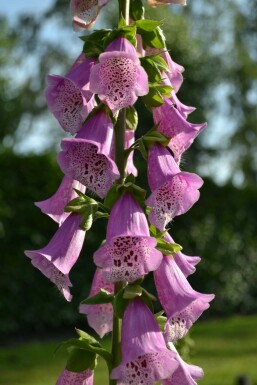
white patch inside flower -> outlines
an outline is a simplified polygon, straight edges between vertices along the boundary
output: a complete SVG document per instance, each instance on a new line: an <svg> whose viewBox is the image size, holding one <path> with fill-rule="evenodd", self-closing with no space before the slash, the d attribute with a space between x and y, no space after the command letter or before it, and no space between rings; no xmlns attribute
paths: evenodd
<svg viewBox="0 0 257 385"><path fill-rule="evenodd" d="M149 271L146 271L145 266L148 262L151 257L151 253L153 248L148 246L148 239L139 237L124 236L115 238L109 245L106 245L106 254L108 259L110 260L109 265L109 271L107 279L114 282L120 281L124 281L132 282L139 278L140 276L144 275Z"/></svg>
<svg viewBox="0 0 257 385"><path fill-rule="evenodd" d="M93 191L97 193L100 197L104 196L111 186L113 182L114 176L112 170L112 166L108 158L103 154L97 154L98 149L97 146L89 143L70 143L65 156L69 159L69 163L67 169L65 170L69 176L79 181Z"/></svg>
<svg viewBox="0 0 257 385"><path fill-rule="evenodd" d="M114 57L108 59L101 63L100 70L101 86L104 91L103 94L106 95L106 100L110 105L114 106L118 109L121 109L129 105L136 83L136 75L137 71L135 65L131 59L123 57Z"/></svg>
<svg viewBox="0 0 257 385"><path fill-rule="evenodd" d="M167 365L166 362L167 357L165 351L156 353L151 353L140 356L135 360L127 363L123 368L123 373L121 374L121 378L122 384L127 385L153 385L158 379L162 378L162 374L164 370L164 366Z"/></svg>
<svg viewBox="0 0 257 385"><path fill-rule="evenodd" d="M174 176L172 180L165 183L156 191L155 196L155 204L153 208L153 211L159 224L164 227L168 223L177 215L178 208L179 208L182 202L185 189L186 189L187 185L186 181L182 178L178 176Z"/></svg>
<svg viewBox="0 0 257 385"><path fill-rule="evenodd" d="M168 341L175 341L182 338L186 335L188 330L187 327L186 323L186 319L181 317L182 316L176 316L178 317L173 317L169 319L165 326L165 340Z"/></svg>
<svg viewBox="0 0 257 385"><path fill-rule="evenodd" d="M77 132L80 127L82 123L82 118L80 114L83 107L83 100L81 92L79 87L74 84L73 82L68 79L63 79L56 88L52 95L55 99L55 104L54 108L56 113L58 113L58 119L61 125L64 130L73 134Z"/></svg>

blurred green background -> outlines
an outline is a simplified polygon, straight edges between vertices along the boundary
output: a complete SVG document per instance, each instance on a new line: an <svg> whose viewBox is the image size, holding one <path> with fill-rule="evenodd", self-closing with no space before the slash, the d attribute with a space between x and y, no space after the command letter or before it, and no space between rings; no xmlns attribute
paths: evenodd
<svg viewBox="0 0 257 385"><path fill-rule="evenodd" d="M188 119L197 123L207 120L209 125L183 157L181 166L182 170L198 172L205 180L200 200L188 213L175 219L171 226L171 233L177 243L182 244L185 255L201 255L202 260L193 276L188 279L196 290L217 295L211 307L191 333L196 345L191 349L193 363L204 366L206 378L201 384L218 385L236 384L236 376L247 374L257 385L257 337L256 333L257 311L257 240L256 236L257 190L257 107L257 0L229 0L225 2L194 0L188 0L188 7L170 6L147 10L147 17L162 19L171 58L185 67L184 82L177 96L184 103L198 108ZM0 254L1 268L0 291L0 374L0 385L52 385L66 361L59 355L50 365L54 343L37 344L32 341L59 340L66 335L71 336L75 325L87 330L86 318L78 314L78 305L88 294L94 269L92 255L104 237L106 221L98 222L87 235L83 252L70 275L73 286L73 302L67 304L48 280L32 267L22 250L39 248L45 245L58 227L32 203L46 199L56 191L62 177L56 161L56 156L63 132L47 109L43 94L48 73L64 74L82 49L82 43L72 31L68 0L49 0L39 3L32 0L12 0L12 6L5 0L0 3L0 113L1 119L0 142ZM117 23L116 2L110 0L94 28L109 27ZM151 116L139 103L142 114L138 135L151 127ZM134 161L143 175L146 169L138 154ZM151 282L148 278L145 285L153 291ZM147 187L145 178L141 176L141 183ZM105 383L99 376L97 384Z"/></svg>

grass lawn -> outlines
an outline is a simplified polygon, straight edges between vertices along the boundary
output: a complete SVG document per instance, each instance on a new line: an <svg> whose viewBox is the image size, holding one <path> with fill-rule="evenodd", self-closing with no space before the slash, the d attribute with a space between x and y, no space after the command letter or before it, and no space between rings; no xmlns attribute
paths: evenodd
<svg viewBox="0 0 257 385"><path fill-rule="evenodd" d="M236 385L236 377L242 374L246 374L251 378L253 385L257 385L257 316L249 316L247 317L235 317L223 320L204 322L199 322L193 327L191 335L195 342L191 355L192 357L191 362L202 367L205 372L205 376L203 380L199 381L199 385ZM0 349L0 385L55 385L58 376L65 364L65 353L61 352L54 356L53 352L58 344L58 342L43 342L41 343L32 343L16 347L4 348ZM100 360L95 377L94 385L107 385L106 370L104 363Z"/></svg>

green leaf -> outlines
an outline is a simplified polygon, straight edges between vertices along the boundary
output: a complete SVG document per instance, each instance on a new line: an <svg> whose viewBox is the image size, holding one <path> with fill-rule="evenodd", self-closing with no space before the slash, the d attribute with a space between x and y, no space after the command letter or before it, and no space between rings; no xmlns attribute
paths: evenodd
<svg viewBox="0 0 257 385"><path fill-rule="evenodd" d="M122 193L122 191L117 187L120 187L116 184L114 184L109 191L106 196L104 202L104 206L108 208L109 209L111 209L115 203L120 197Z"/></svg>
<svg viewBox="0 0 257 385"><path fill-rule="evenodd" d="M81 372L87 369L89 369L94 370L94 369L96 365L96 354L86 350L72 347L69 351L69 355L66 366L66 369L73 372Z"/></svg>
<svg viewBox="0 0 257 385"><path fill-rule="evenodd" d="M135 22L136 28L137 26L138 31L144 31L148 32L156 30L161 24L161 22L153 20L147 19L141 19L143 20L138 20Z"/></svg>
<svg viewBox="0 0 257 385"><path fill-rule="evenodd" d="M118 28L121 28L126 26L127 25L125 20L122 14L118 24Z"/></svg>
<svg viewBox="0 0 257 385"><path fill-rule="evenodd" d="M126 108L126 128L132 130L136 131L138 124L138 115L136 109L132 106Z"/></svg>
<svg viewBox="0 0 257 385"><path fill-rule="evenodd" d="M150 92L146 95L142 97L142 99L147 108L151 110L153 108L161 106L164 102L161 93L155 88L151 88L150 86L149 91Z"/></svg>
<svg viewBox="0 0 257 385"><path fill-rule="evenodd" d="M93 296L88 298L81 302L81 304L97 304L112 303L115 296L104 289L100 289L100 292Z"/></svg>
<svg viewBox="0 0 257 385"><path fill-rule="evenodd" d="M174 254L182 250L182 248L179 244L173 243L168 242L162 239L157 239L157 244L156 248L160 251L161 251L163 255L165 255L169 256Z"/></svg>
<svg viewBox="0 0 257 385"><path fill-rule="evenodd" d="M144 289L142 289L142 291L141 300L147 305L151 312L154 312L154 309L152 301L157 299Z"/></svg>
<svg viewBox="0 0 257 385"><path fill-rule="evenodd" d="M143 46L145 48L148 46L153 48L162 49L166 48L165 41L163 34L161 33L159 29L157 29L152 31L146 32L147 31L138 30L138 31L142 38Z"/></svg>
<svg viewBox="0 0 257 385"><path fill-rule="evenodd" d="M101 347L101 345L96 339L86 332L80 329L76 328L75 327L76 332L79 336L81 338L84 340L88 341L88 343L96 345L100 347Z"/></svg>
<svg viewBox="0 0 257 385"><path fill-rule="evenodd" d="M155 126L150 130L142 137L142 140L147 148L150 144L150 147L152 144L159 143L163 145L163 146L167 146L169 144L170 140L170 139L160 132L156 130Z"/></svg>
<svg viewBox="0 0 257 385"><path fill-rule="evenodd" d="M89 35L83 36L79 38L85 42L84 44L83 51L85 54L87 58L96 57L98 57L104 50L104 41L106 37L110 34L111 30L104 29L106 30L99 30L95 31Z"/></svg>
<svg viewBox="0 0 257 385"><path fill-rule="evenodd" d="M115 295L113 303L113 308L115 313L118 318L122 319L123 317L124 312L129 303L129 300L124 298L123 299L124 292L124 288L123 288Z"/></svg>
<svg viewBox="0 0 257 385"><path fill-rule="evenodd" d="M147 156L148 156L147 150L142 140L139 140L138 145L138 149L140 152L142 156L145 160L147 160Z"/></svg>
<svg viewBox="0 0 257 385"><path fill-rule="evenodd" d="M144 14L145 12L143 4L141 0L131 0L130 5L130 18L133 20L137 20L144 19Z"/></svg>
<svg viewBox="0 0 257 385"><path fill-rule="evenodd" d="M103 42L104 48L105 48L115 39L120 36L123 36L132 43L132 44L135 48L137 43L136 36L136 26L134 25L130 25L128 26L124 26L117 29L112 30L104 39Z"/></svg>
<svg viewBox="0 0 257 385"><path fill-rule="evenodd" d="M151 85L151 82L155 84L158 82L161 81L162 77L162 75L161 71L158 66L151 58L145 57L140 59L142 67L144 68L148 76L148 80L150 83ZM160 83L157 83L158 84Z"/></svg>
<svg viewBox="0 0 257 385"><path fill-rule="evenodd" d="M134 298L142 295L142 287L140 285L136 284L130 284L125 287L123 297L125 299L134 299Z"/></svg>

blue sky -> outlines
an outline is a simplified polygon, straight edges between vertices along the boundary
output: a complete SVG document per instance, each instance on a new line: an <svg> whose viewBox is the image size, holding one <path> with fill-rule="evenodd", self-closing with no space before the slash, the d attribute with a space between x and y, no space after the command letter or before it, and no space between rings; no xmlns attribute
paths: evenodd
<svg viewBox="0 0 257 385"><path fill-rule="evenodd" d="M25 14L32 14L40 18L40 14L48 9L54 1L52 0L45 0L41 1L33 0L0 0L0 14L8 17L9 21L14 24L18 15ZM33 123L32 129L29 134L24 141L21 134L21 140L17 148L17 152L42 152L47 146L46 122L40 120ZM223 132L223 141L224 139L224 125L226 128L227 136L227 140L229 140L230 132L234 130L230 122L225 120L226 112L223 98L223 103L221 99L219 118L212 119L211 112L208 118L209 122L208 132L205 136L206 145L215 146L219 140L219 133L221 129ZM224 154L224 159L222 156L218 162L214 162L212 165L208 164L203 165L200 170L202 175L215 174L217 167L220 169L219 178L218 182L222 183L227 177L230 172L228 165L228 154ZM81 42L77 37L72 30L67 28L64 32L66 45L67 46L72 57L76 58L81 48ZM41 37L44 39L54 39L56 35L52 33L55 26L53 20L48 23L45 23ZM50 113L48 115L47 124L56 128L56 123ZM99 21L96 27L99 28L102 21ZM22 78L22 69L20 69L19 74ZM220 92L217 92L217 98L219 99ZM224 93L224 88L221 92Z"/></svg>

